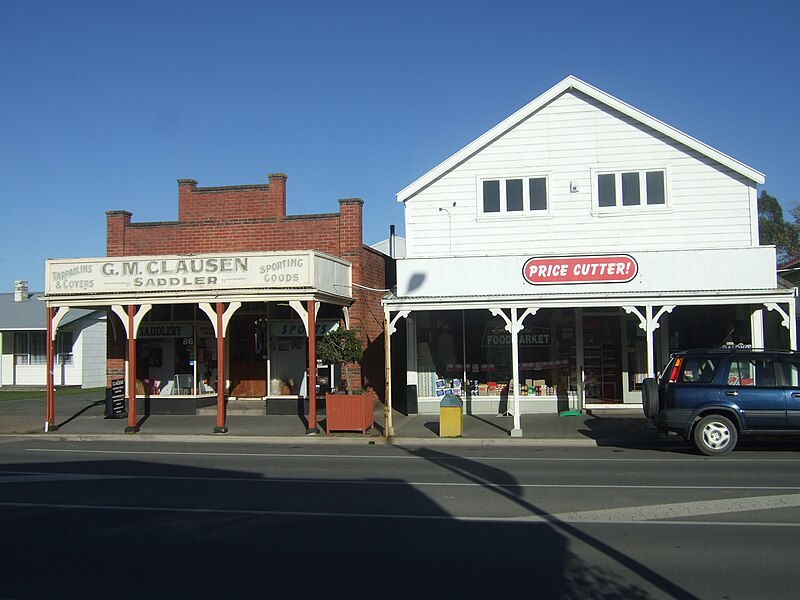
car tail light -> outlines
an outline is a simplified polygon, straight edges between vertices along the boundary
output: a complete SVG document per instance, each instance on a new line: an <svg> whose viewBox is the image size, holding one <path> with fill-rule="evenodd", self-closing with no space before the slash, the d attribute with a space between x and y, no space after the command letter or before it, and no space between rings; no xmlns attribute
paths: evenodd
<svg viewBox="0 0 800 600"><path fill-rule="evenodd" d="M668 383L673 383L677 382L683 361L683 357L677 357L669 375Z"/></svg>

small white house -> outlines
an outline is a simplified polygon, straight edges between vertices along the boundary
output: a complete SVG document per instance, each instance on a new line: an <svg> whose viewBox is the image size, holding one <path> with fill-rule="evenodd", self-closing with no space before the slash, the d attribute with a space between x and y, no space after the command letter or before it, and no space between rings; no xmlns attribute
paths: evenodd
<svg viewBox="0 0 800 600"><path fill-rule="evenodd" d="M46 328L47 320L45 303L28 292L27 281L16 281L14 294L0 294L0 387L17 386L46 386ZM60 321L55 341L54 382L55 386L80 386L84 388L106 387L106 316L103 310L73 309Z"/></svg>
<svg viewBox="0 0 800 600"><path fill-rule="evenodd" d="M520 413L640 405L642 380L662 368L672 350L717 345L733 327L737 342L762 347L782 337L795 349L793 290L778 287L774 246L759 246L756 189L765 175L571 75L416 180L396 195L405 208L406 257L397 261L397 292L384 300L390 334L404 326L406 374L393 372L393 402L409 412L437 412L442 395L452 391L463 396L467 412L515 414L514 435L520 435Z"/></svg>

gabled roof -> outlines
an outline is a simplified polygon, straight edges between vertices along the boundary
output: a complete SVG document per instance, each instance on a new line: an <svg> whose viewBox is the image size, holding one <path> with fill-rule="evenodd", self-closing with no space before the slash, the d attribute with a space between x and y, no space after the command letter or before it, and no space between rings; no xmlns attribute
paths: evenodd
<svg viewBox="0 0 800 600"><path fill-rule="evenodd" d="M573 90L583 93L606 105L721 164L758 184L766 182L764 174L653 117L573 76L569 76L560 82L447 159L402 190L397 195L397 200L401 202L407 200L455 167L509 131L563 93Z"/></svg>
<svg viewBox="0 0 800 600"><path fill-rule="evenodd" d="M25 300L16 302L14 293L0 294L0 331L5 330L46 330L47 322L46 304L37 298L37 293L33 293ZM60 322L59 326L63 327L98 311L89 309L71 308Z"/></svg>

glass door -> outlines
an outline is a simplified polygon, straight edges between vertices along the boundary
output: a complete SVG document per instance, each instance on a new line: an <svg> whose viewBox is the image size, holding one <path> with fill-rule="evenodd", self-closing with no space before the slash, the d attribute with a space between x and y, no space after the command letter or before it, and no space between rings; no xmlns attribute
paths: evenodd
<svg viewBox="0 0 800 600"><path fill-rule="evenodd" d="M583 328L585 405L599 404L603 405L623 403L620 317L619 313L583 312Z"/></svg>

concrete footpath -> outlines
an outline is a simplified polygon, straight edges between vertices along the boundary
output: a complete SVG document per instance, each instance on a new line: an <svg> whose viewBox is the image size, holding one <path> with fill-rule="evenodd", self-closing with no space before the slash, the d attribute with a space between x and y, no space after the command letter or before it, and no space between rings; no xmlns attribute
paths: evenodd
<svg viewBox="0 0 800 600"><path fill-rule="evenodd" d="M27 435L36 434L77 439L152 439L187 441L197 438L252 442L296 442L302 440L323 443L340 441L382 443L386 441L383 430L384 408L382 404L375 404L375 426L364 435L359 432L334 432L326 435L324 412L318 419L319 435L306 435L306 419L296 416L274 415L229 415L227 419L228 434L212 434L217 419L214 415L180 416L152 415L139 417L139 433L125 436L126 418L105 418L105 401L102 393L83 393L60 396L56 393L55 406L56 430L44 434L45 396L26 399L0 401L0 435ZM393 412L394 442L406 444L462 444L595 445L646 446L677 440L648 427L647 421L640 410L603 409L575 416L560 416L556 414L523 415L521 421L523 436L512 438L513 416L464 415L463 434L461 438L439 438L439 415L405 415Z"/></svg>

